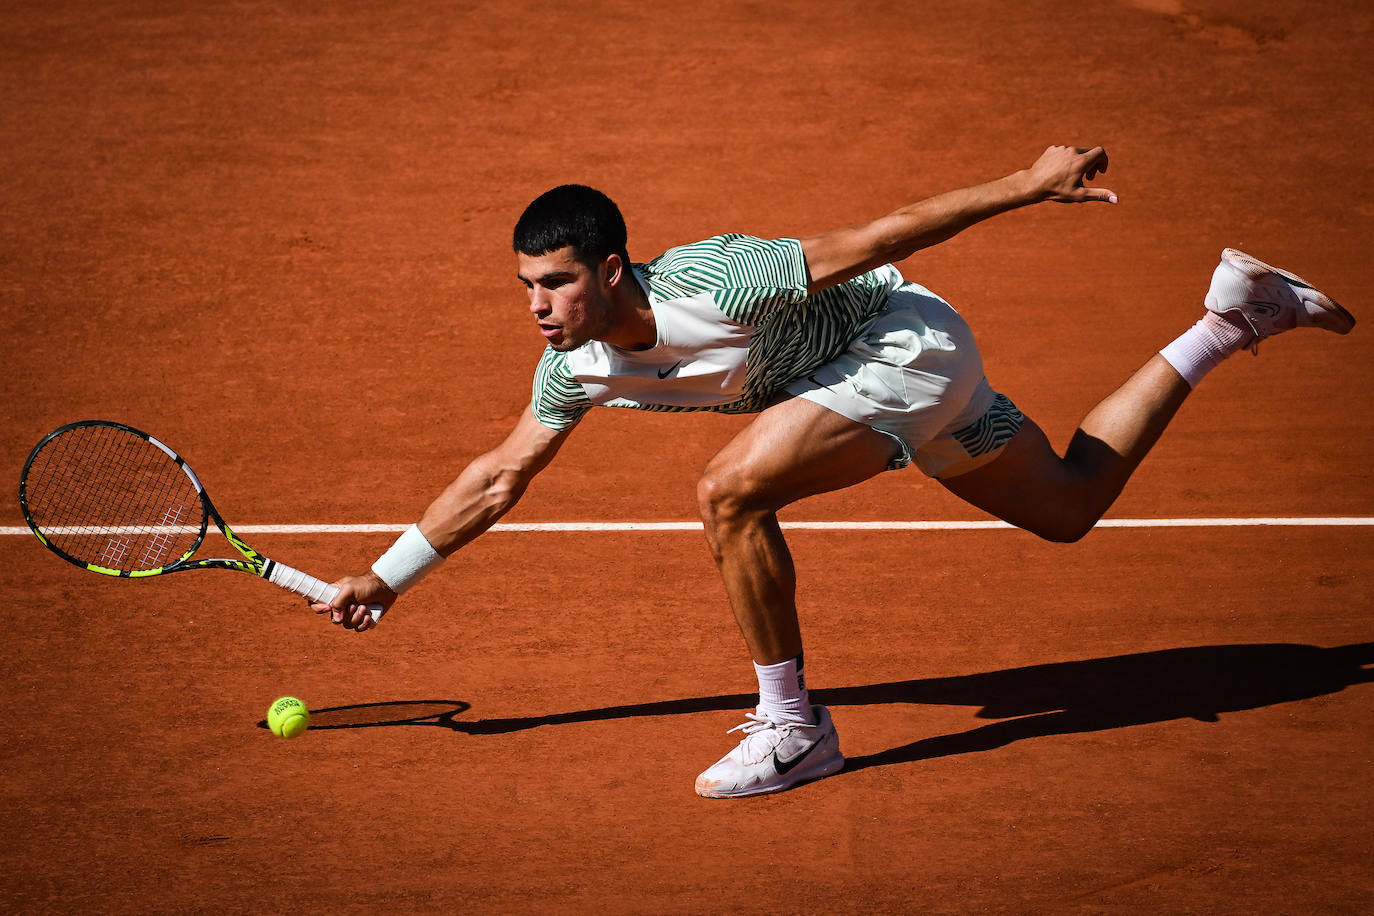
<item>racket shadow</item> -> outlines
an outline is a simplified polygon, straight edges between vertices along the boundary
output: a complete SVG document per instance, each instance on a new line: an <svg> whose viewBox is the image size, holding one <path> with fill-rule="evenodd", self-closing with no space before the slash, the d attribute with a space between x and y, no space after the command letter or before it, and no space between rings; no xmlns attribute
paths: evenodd
<svg viewBox="0 0 1374 916"><path fill-rule="evenodd" d="M454 719L472 707L465 701L446 700L401 700L310 709L310 731L387 727L413 725L435 726L456 729ZM257 728L268 729L266 719L257 721Z"/></svg>
<svg viewBox="0 0 1374 916"><path fill-rule="evenodd" d="M470 702L451 700L406 700L347 705L310 710L310 730L350 729L412 725L442 727L455 732L472 735L498 735L551 725L560 725L629 718L688 714L701 712L735 709L756 702L751 695L737 694L615 706L530 717L495 718L463 721L456 718L471 708ZM260 729L268 729L265 718L256 723Z"/></svg>

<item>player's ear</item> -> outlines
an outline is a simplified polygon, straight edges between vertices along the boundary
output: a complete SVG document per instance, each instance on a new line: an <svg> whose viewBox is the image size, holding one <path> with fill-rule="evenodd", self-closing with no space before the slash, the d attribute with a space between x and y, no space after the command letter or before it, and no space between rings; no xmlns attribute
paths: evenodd
<svg viewBox="0 0 1374 916"><path fill-rule="evenodd" d="M619 254L613 253L606 257L601 266L603 279L608 288L614 286L620 282L624 273L625 265Z"/></svg>

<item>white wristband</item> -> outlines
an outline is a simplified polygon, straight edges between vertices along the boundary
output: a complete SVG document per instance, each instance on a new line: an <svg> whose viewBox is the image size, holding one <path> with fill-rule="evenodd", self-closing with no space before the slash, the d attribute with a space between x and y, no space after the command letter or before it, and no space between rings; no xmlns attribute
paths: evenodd
<svg viewBox="0 0 1374 916"><path fill-rule="evenodd" d="M444 557L435 551L416 525L410 525L394 543L372 566L372 571L393 591L399 595L403 593L444 562Z"/></svg>

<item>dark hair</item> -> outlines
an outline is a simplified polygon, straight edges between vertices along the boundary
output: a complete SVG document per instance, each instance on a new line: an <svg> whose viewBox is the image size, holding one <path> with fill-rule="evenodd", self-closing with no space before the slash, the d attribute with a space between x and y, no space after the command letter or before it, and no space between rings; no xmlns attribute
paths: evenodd
<svg viewBox="0 0 1374 916"><path fill-rule="evenodd" d="M571 184L557 187L542 194L527 207L517 222L513 234L513 247L516 252L534 256L545 254L571 245L580 260L600 262L611 254L618 254L626 265L630 263L626 249L627 231L622 215L614 202L601 192L589 187Z"/></svg>

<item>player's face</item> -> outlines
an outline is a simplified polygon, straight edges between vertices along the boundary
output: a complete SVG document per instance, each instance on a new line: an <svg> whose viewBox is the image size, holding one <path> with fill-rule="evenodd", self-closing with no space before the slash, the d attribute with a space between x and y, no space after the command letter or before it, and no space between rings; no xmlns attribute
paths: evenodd
<svg viewBox="0 0 1374 916"><path fill-rule="evenodd" d="M570 246L540 256L517 252L519 278L528 291L530 309L542 334L555 351L573 351L590 340L603 338L610 332L612 324L612 307L607 283L605 264L588 264L578 259Z"/></svg>

